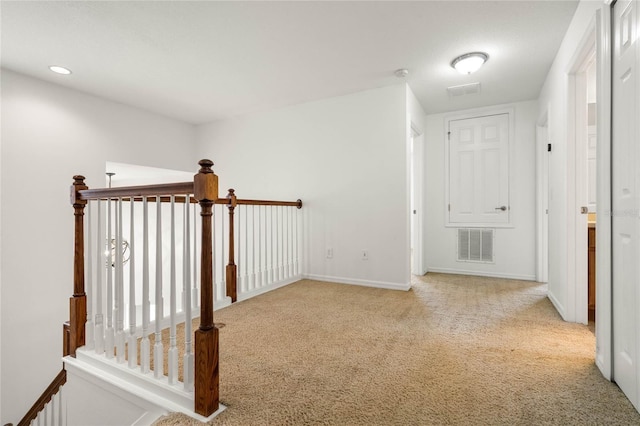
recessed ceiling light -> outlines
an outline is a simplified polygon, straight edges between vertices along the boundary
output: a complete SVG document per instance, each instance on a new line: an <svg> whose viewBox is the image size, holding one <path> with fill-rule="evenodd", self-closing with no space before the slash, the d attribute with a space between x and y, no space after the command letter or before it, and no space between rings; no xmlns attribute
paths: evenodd
<svg viewBox="0 0 640 426"><path fill-rule="evenodd" d="M472 52L460 56L456 58L451 62L451 66L455 69L462 74L470 74L478 70L489 58L488 54L481 52Z"/></svg>
<svg viewBox="0 0 640 426"><path fill-rule="evenodd" d="M68 75L72 73L70 70L64 67L58 66L49 66L49 69L54 72L60 74L64 75Z"/></svg>

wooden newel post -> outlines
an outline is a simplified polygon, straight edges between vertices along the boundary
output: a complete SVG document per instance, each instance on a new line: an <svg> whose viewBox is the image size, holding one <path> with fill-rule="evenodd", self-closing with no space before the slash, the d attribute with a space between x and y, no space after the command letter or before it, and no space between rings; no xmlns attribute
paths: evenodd
<svg viewBox="0 0 640 426"><path fill-rule="evenodd" d="M230 189L226 198L229 200L228 206L229 214L229 261L226 267L226 295L231 298L232 302L237 302L237 267L234 262L235 243L234 238L234 210L237 204L237 198L234 189Z"/></svg>
<svg viewBox="0 0 640 426"><path fill-rule="evenodd" d="M84 176L77 175L73 177L74 182L71 188L70 200L74 210L74 284L74 288L73 295L70 299L70 319L68 325L64 325L64 332L65 338L63 350L63 355L68 355L75 356L77 347L85 346L85 327L87 312L87 304L85 291L84 272L84 211L87 201L81 199L79 191L88 189L84 182Z"/></svg>
<svg viewBox="0 0 640 426"><path fill-rule="evenodd" d="M211 168L214 163L210 160L204 159L199 162L201 168L194 178L194 196L201 206L202 228L201 261L201 312L199 329L195 333L195 374L194 378L195 398L195 412L206 417L215 412L219 406L219 382L218 329L214 326L213 313L213 301L214 297L213 280L212 235L212 207L218 197L218 179Z"/></svg>

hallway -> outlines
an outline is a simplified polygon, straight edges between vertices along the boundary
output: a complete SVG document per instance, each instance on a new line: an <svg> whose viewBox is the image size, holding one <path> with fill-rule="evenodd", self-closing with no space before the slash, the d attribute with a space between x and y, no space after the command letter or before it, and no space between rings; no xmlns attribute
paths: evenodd
<svg viewBox="0 0 640 426"><path fill-rule="evenodd" d="M225 324L220 330L221 402L229 407L212 424L403 424L615 424L624 425L640 423L640 416L617 387L603 378L594 364L595 335L585 326L562 321L546 296L546 286L534 282L440 274L414 277L412 291L402 292L305 280L216 312L215 322ZM173 415L157 423L163 425L189 423L187 418Z"/></svg>

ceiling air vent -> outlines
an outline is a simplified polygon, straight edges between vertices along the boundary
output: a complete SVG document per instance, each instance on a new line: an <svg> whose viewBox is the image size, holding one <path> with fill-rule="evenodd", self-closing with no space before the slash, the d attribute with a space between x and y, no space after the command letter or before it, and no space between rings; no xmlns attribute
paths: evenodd
<svg viewBox="0 0 640 426"><path fill-rule="evenodd" d="M456 97L480 93L480 85L479 81L474 83L466 84L465 85L451 86L446 89L450 97Z"/></svg>

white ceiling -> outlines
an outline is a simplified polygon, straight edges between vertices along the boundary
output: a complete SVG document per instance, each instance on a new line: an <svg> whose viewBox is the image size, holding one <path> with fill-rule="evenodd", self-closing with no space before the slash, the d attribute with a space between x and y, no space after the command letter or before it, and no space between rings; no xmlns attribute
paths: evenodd
<svg viewBox="0 0 640 426"><path fill-rule="evenodd" d="M435 1L407 2L395 1L315 2L99 1L59 2L1 1L1 64L5 68L188 122L203 123L234 116L398 83L393 71L399 68L409 68L407 80L427 114L536 98L578 3L577 1ZM469 76L460 75L448 65L455 56L477 50L487 52L491 58L481 70ZM445 87L480 81L482 93L449 100ZM74 71L70 77L50 73L48 65L62 65Z"/></svg>

